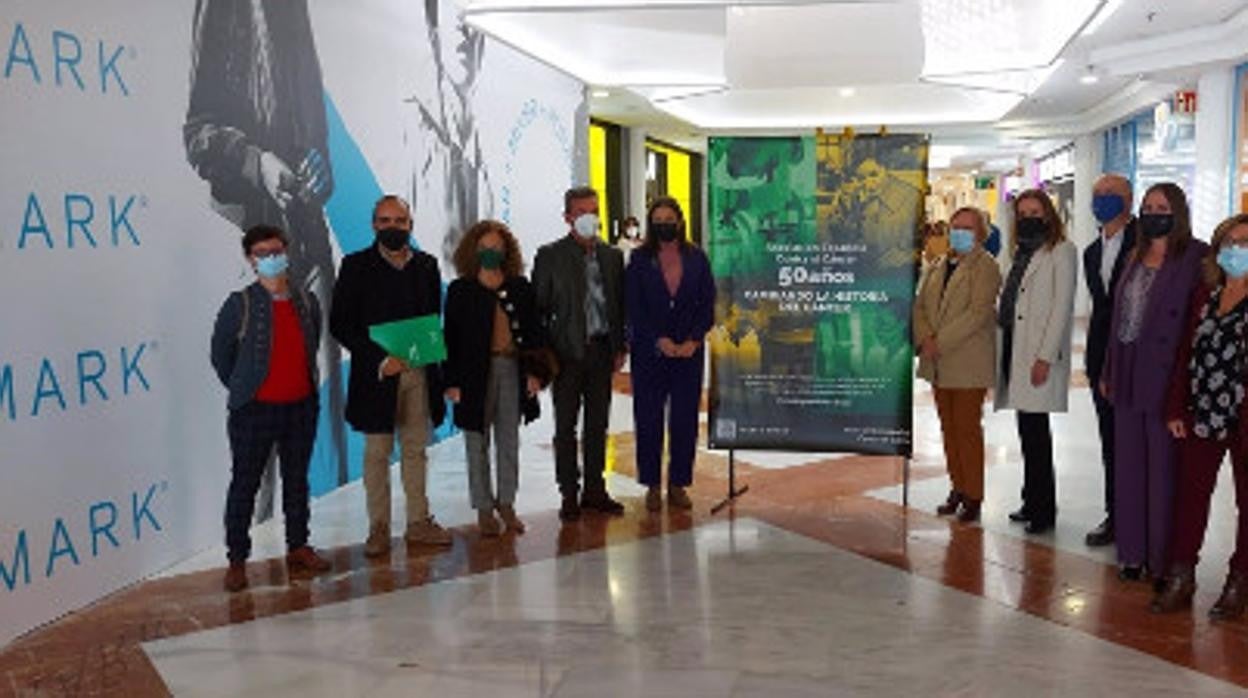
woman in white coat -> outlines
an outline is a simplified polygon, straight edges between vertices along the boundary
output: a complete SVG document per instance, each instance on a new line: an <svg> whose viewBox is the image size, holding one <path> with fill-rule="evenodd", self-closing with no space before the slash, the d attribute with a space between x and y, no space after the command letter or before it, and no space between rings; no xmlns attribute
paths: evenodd
<svg viewBox="0 0 1248 698"><path fill-rule="evenodd" d="M1066 412L1071 369L1071 342L1073 303L1076 285L1077 250L1065 237L1063 225L1048 195L1036 189L1021 192L1014 202L1014 260L1002 291L998 307L999 357L997 372L996 408L1015 410L1024 463L1023 505L1009 516L1012 521L1026 523L1026 532L1037 535L1053 528L1056 515L1056 495L1049 414Z"/></svg>

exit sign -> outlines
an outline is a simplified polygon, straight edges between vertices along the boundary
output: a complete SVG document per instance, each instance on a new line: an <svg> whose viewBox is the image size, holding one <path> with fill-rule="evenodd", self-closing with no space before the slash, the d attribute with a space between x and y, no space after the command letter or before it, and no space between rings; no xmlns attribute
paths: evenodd
<svg viewBox="0 0 1248 698"><path fill-rule="evenodd" d="M1176 93L1174 98L1175 112L1182 114L1195 114L1197 107L1197 93L1193 90L1183 90Z"/></svg>

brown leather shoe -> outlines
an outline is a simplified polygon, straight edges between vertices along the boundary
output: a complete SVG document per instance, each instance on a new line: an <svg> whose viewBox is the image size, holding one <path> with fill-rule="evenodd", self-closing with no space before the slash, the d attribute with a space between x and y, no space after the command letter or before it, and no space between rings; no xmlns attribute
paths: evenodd
<svg viewBox="0 0 1248 698"><path fill-rule="evenodd" d="M425 520L409 522L407 526L404 538L409 545L425 545L448 546L453 543L453 538L450 532L437 523L433 517L429 516Z"/></svg>
<svg viewBox="0 0 1248 698"><path fill-rule="evenodd" d="M485 538L498 537L502 531L499 523L492 511L482 510L478 512L478 526L480 535Z"/></svg>
<svg viewBox="0 0 1248 698"><path fill-rule="evenodd" d="M957 513L959 506L963 501L962 495L955 491L950 491L945 502L936 508L936 513L940 516L948 516Z"/></svg>
<svg viewBox="0 0 1248 698"><path fill-rule="evenodd" d="M372 527L364 546L364 555L369 558L378 558L389 554L391 547L391 536L389 524L377 524Z"/></svg>
<svg viewBox="0 0 1248 698"><path fill-rule="evenodd" d="M286 557L287 568L289 573L323 573L332 570L332 563L319 555L313 548L305 545L289 552Z"/></svg>
<svg viewBox="0 0 1248 698"><path fill-rule="evenodd" d="M980 520L982 501L967 499L963 499L961 509L957 517L960 522L967 523L972 523Z"/></svg>
<svg viewBox="0 0 1248 698"><path fill-rule="evenodd" d="M1248 575L1231 570L1228 575L1219 599L1209 611L1210 617L1215 619L1230 620L1239 618L1243 615L1248 604Z"/></svg>
<svg viewBox="0 0 1248 698"><path fill-rule="evenodd" d="M1180 611L1191 607L1196 588L1194 570L1191 566L1185 566L1175 565L1165 578L1163 588L1154 598L1150 606L1150 610L1155 613L1168 613Z"/></svg>
<svg viewBox="0 0 1248 698"><path fill-rule="evenodd" d="M651 512L658 512L662 510L663 503L661 490L656 485L648 488L645 498L645 505L647 510Z"/></svg>
<svg viewBox="0 0 1248 698"><path fill-rule="evenodd" d="M526 529L525 525L518 517L513 506L507 505L499 505L497 509L499 516L502 520L507 532L518 534L523 534Z"/></svg>
<svg viewBox="0 0 1248 698"><path fill-rule="evenodd" d="M680 510L692 510L693 504L684 487L669 487L668 496L668 504L671 509Z"/></svg>
<svg viewBox="0 0 1248 698"><path fill-rule="evenodd" d="M242 562L231 562L224 577L224 589L230 593L235 593L246 589L249 584L246 572L246 565Z"/></svg>

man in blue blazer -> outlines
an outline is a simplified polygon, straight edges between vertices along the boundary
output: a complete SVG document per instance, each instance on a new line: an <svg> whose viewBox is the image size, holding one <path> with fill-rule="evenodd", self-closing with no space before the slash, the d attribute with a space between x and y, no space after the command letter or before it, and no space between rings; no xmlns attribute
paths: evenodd
<svg viewBox="0 0 1248 698"><path fill-rule="evenodd" d="M1093 213L1101 227L1100 236L1083 251L1085 281L1092 301L1092 309L1087 334L1085 369L1097 414L1105 479L1105 497L1106 517L1101 524L1086 535L1085 543L1093 548L1108 545L1114 542L1113 502L1114 498L1114 409L1098 390L1108 344L1113 306L1114 290L1127 260L1136 243L1136 222L1132 214L1132 187L1129 180L1118 174L1105 174L1095 182L1093 194Z"/></svg>

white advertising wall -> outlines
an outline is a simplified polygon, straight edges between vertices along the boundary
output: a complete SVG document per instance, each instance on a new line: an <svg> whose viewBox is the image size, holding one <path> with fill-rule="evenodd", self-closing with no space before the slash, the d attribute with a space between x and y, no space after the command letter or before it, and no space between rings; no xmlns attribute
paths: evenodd
<svg viewBox="0 0 1248 698"><path fill-rule="evenodd" d="M561 234L561 194L571 183L584 181L586 115L583 85L461 28L452 7L402 0L348 3L331 0L200 0L193 2L6 0L0 13L0 418L0 644L219 542L230 460L225 435L225 393L208 364L208 345L213 319L224 296L252 280L239 244L242 227L264 220L288 227L295 274L308 289L327 295L340 254L371 244L370 206L381 193L397 193L414 202L417 246L439 255L445 278L452 275L448 253L465 224L487 215L511 222L530 258L538 245ZM322 385L322 422L310 478L314 494L323 494L359 476L359 438L336 429L341 392ZM273 174L295 203L279 206L264 177ZM350 359L328 345L322 351L323 366ZM259 167L274 154L287 170Z"/></svg>

